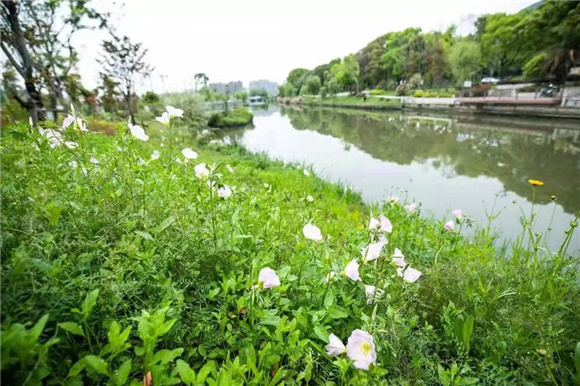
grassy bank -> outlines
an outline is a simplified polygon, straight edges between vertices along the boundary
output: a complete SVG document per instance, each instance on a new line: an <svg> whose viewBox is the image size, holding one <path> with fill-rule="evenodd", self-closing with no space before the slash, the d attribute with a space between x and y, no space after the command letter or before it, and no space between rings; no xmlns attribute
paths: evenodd
<svg viewBox="0 0 580 386"><path fill-rule="evenodd" d="M366 102L363 97L347 96L343 97L316 98L310 97L305 97L303 104L306 104L320 106L347 107L351 107L371 109L401 109L401 102L397 100L374 97L367 97Z"/></svg>
<svg viewBox="0 0 580 386"><path fill-rule="evenodd" d="M208 125L212 127L217 127L222 128L243 126L248 124L252 122L253 118L253 114L249 110L245 108L241 108L237 109L234 109L227 112L219 112L213 113L210 117L208 121Z"/></svg>
<svg viewBox="0 0 580 386"><path fill-rule="evenodd" d="M146 142L131 136L123 123L112 136L70 130L52 144L24 123L2 130L2 381L8 384L106 384L140 384L150 371L154 385L182 383L187 384L419 384L572 384L580 372L578 279L577 256L570 256L565 246L548 256L533 246L539 242L526 222L522 238L509 251L494 249L489 229L482 229L469 241L460 235L470 220L458 217L452 230L444 230L444 221L422 217L420 207L410 212L399 201L368 207L349 189L322 181L301 165L287 165L248 153L238 146L203 145L207 140L190 136L189 131L153 122ZM404 255L407 264L422 273L418 280L407 266L401 278L391 257L398 248ZM365 262L360 253L371 241L374 252L384 232L389 241L379 249L378 259ZM369 219L382 213L391 221L391 230L386 221L369 231ZM331 333L349 347L345 355L336 341L327 349ZM304 227L310 222L321 230L320 238L314 228ZM275 270L279 284L265 267Z"/></svg>

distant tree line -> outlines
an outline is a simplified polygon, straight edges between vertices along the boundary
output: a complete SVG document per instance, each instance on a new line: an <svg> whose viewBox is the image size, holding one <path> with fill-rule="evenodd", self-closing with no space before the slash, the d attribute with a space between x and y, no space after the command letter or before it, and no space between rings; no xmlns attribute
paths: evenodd
<svg viewBox="0 0 580 386"><path fill-rule="evenodd" d="M562 82L566 80L571 67L580 66L580 1L544 1L513 14L498 13L483 15L476 20L474 33L467 36L458 36L453 25L444 32L423 32L419 27L388 33L374 40L361 50L342 59L338 58L310 70L302 68L293 69L279 90L281 96L312 94L332 95L340 91L356 91L368 88L391 89L402 83L415 87L435 88L461 85L466 79L478 84L482 77L497 77L501 79Z"/></svg>

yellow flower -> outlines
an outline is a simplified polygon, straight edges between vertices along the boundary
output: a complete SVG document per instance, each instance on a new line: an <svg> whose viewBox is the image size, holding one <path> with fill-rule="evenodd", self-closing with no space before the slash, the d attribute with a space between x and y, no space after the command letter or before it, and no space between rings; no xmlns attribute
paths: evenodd
<svg viewBox="0 0 580 386"><path fill-rule="evenodd" d="M551 195L550 199L551 197L551 200L556 200L556 195Z"/></svg>
<svg viewBox="0 0 580 386"><path fill-rule="evenodd" d="M544 184L544 182L539 180L530 179L529 178L528 183L534 186L543 186Z"/></svg>

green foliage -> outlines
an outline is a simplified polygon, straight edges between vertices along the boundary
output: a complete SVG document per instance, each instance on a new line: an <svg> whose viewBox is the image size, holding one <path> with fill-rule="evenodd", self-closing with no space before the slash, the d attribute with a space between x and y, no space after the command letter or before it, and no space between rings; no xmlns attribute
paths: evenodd
<svg viewBox="0 0 580 386"><path fill-rule="evenodd" d="M203 102L199 96L190 92L177 92L175 93L167 93L161 95L162 104L160 110L154 110L155 116L160 116L165 109L165 106L168 105L185 110L184 113L183 123L191 128L198 128L205 125L206 121L205 114L205 110Z"/></svg>
<svg viewBox="0 0 580 386"><path fill-rule="evenodd" d="M321 86L321 81L319 77L315 75L311 75L306 78L303 89L303 93L306 94L315 95L319 94Z"/></svg>
<svg viewBox="0 0 580 386"><path fill-rule="evenodd" d="M160 97L155 92L151 91L147 91L142 97L143 102L147 104L153 104L157 103L161 101Z"/></svg>
<svg viewBox="0 0 580 386"><path fill-rule="evenodd" d="M241 100L244 105L247 104L248 97L248 93L247 92L242 90L243 91L238 91L233 94L233 98L239 100Z"/></svg>
<svg viewBox="0 0 580 386"><path fill-rule="evenodd" d="M352 189L324 182L303 165L277 163L260 154L250 154L237 145L200 145L187 127L174 129L171 143L167 126L150 121L147 143L128 136L124 123L111 135L65 131L64 137L83 144L75 148L50 147L45 139L23 123L2 131L2 272L2 380L8 384L141 384L150 372L154 384L404 384L572 384L578 373L579 287L574 255L562 250L545 257L522 243L515 249L495 248L488 232L476 230L474 238L466 238L459 232L442 232L440 222L390 202L367 206ZM355 369L347 356L329 357L324 349L331 332L346 342L353 329L364 329L373 335L378 363L367 371ZM394 225L380 259L362 263L359 252L377 235L367 229L370 215L385 214ZM424 273L414 284L402 281L390 259L395 247L403 248L407 261ZM199 179L191 162L175 163L175 155L187 147L195 149L210 172ZM265 266L277 272L281 285L266 290L258 284L258 275ZM361 282L351 280L341 274L352 258L359 258ZM323 241L306 240L301 229L310 221L322 230ZM368 305L363 283L381 288L385 293ZM234 192L227 200L215 193L227 184ZM160 159L151 160L152 151L159 151ZM337 273L326 283L330 271Z"/></svg>
<svg viewBox="0 0 580 386"><path fill-rule="evenodd" d="M454 76L457 82L460 83L467 80L476 80L476 76L479 71L481 60L481 53L479 45L476 42L468 40L462 40L454 45L450 53L449 60Z"/></svg>
<svg viewBox="0 0 580 386"><path fill-rule="evenodd" d="M299 93L303 84L305 80L305 78L308 72L308 70L303 68L298 68L291 70L287 77L286 82L288 84L292 85L295 90L296 90L295 95ZM289 96L291 95L286 95Z"/></svg>
<svg viewBox="0 0 580 386"><path fill-rule="evenodd" d="M333 78L337 81L338 85L343 89L351 89L355 86L358 86L358 80L360 73L360 69L358 61L355 55L349 55L344 58L341 63L337 63L332 66L330 70Z"/></svg>
<svg viewBox="0 0 580 386"><path fill-rule="evenodd" d="M229 111L225 113L220 112L212 113L208 121L208 125L214 127L230 127L241 126L246 125L252 122L253 118L253 114L249 110L245 108L240 108Z"/></svg>

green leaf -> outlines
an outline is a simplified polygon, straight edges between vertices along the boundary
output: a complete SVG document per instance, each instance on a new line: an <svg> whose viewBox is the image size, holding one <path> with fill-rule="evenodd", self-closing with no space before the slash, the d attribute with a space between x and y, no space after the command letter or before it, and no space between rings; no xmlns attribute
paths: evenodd
<svg viewBox="0 0 580 386"><path fill-rule="evenodd" d="M70 377L74 377L78 375L82 371L85 369L86 365L84 358L78 361L70 368L68 376Z"/></svg>
<svg viewBox="0 0 580 386"><path fill-rule="evenodd" d="M328 342L329 336L330 335L319 326L315 326L314 328L314 332L318 338L325 342Z"/></svg>
<svg viewBox="0 0 580 386"><path fill-rule="evenodd" d="M85 335L82 329L77 323L73 322L61 322L63 323L58 323L58 326L68 332L76 335L85 336Z"/></svg>
<svg viewBox="0 0 580 386"><path fill-rule="evenodd" d="M324 307L328 309L333 306L335 299L335 297L332 288L328 288L327 292L324 299Z"/></svg>
<svg viewBox="0 0 580 386"><path fill-rule="evenodd" d="M195 383L196 379L195 373L191 368L189 364L184 361L180 359L181 360L177 360L176 365L176 370L180 377L183 382L188 385L192 385Z"/></svg>
<svg viewBox="0 0 580 386"><path fill-rule="evenodd" d="M197 383L203 383L212 370L216 369L216 362L214 361L209 361L199 370L197 376L197 380L196 378Z"/></svg>
<svg viewBox="0 0 580 386"><path fill-rule="evenodd" d="M132 361L130 357L129 359L128 359L122 363L115 373L115 378L114 376L115 383L116 385L121 386L126 384L129 376L132 369Z"/></svg>
<svg viewBox="0 0 580 386"><path fill-rule="evenodd" d="M574 361L576 372L576 382L580 384L580 341L576 346L575 350Z"/></svg>
<svg viewBox="0 0 580 386"><path fill-rule="evenodd" d="M145 239L150 241L154 241L153 237L147 232L143 231L137 231L137 230L133 232Z"/></svg>
<svg viewBox="0 0 580 386"><path fill-rule="evenodd" d="M183 348L180 348L172 350L165 349L161 350L154 355L152 361L153 364L161 363L163 365L167 364L171 362L182 354L184 350Z"/></svg>
<svg viewBox="0 0 580 386"><path fill-rule="evenodd" d="M108 375L109 374L108 369L108 365L106 361L99 357L94 355L88 355L83 358L84 362L85 360L86 366L91 368L97 372L104 375Z"/></svg>
<svg viewBox="0 0 580 386"><path fill-rule="evenodd" d="M29 331L29 336L31 341L37 341L41 334L48 320L48 314L45 314Z"/></svg>
<svg viewBox="0 0 580 386"><path fill-rule="evenodd" d="M84 320L85 319L86 319L95 305L99 294L99 289L96 289L88 293L81 307Z"/></svg>
<svg viewBox="0 0 580 386"><path fill-rule="evenodd" d="M170 226L176 219L176 217L175 216L171 216L167 218L159 225L155 229L156 232L160 232L164 230Z"/></svg>

